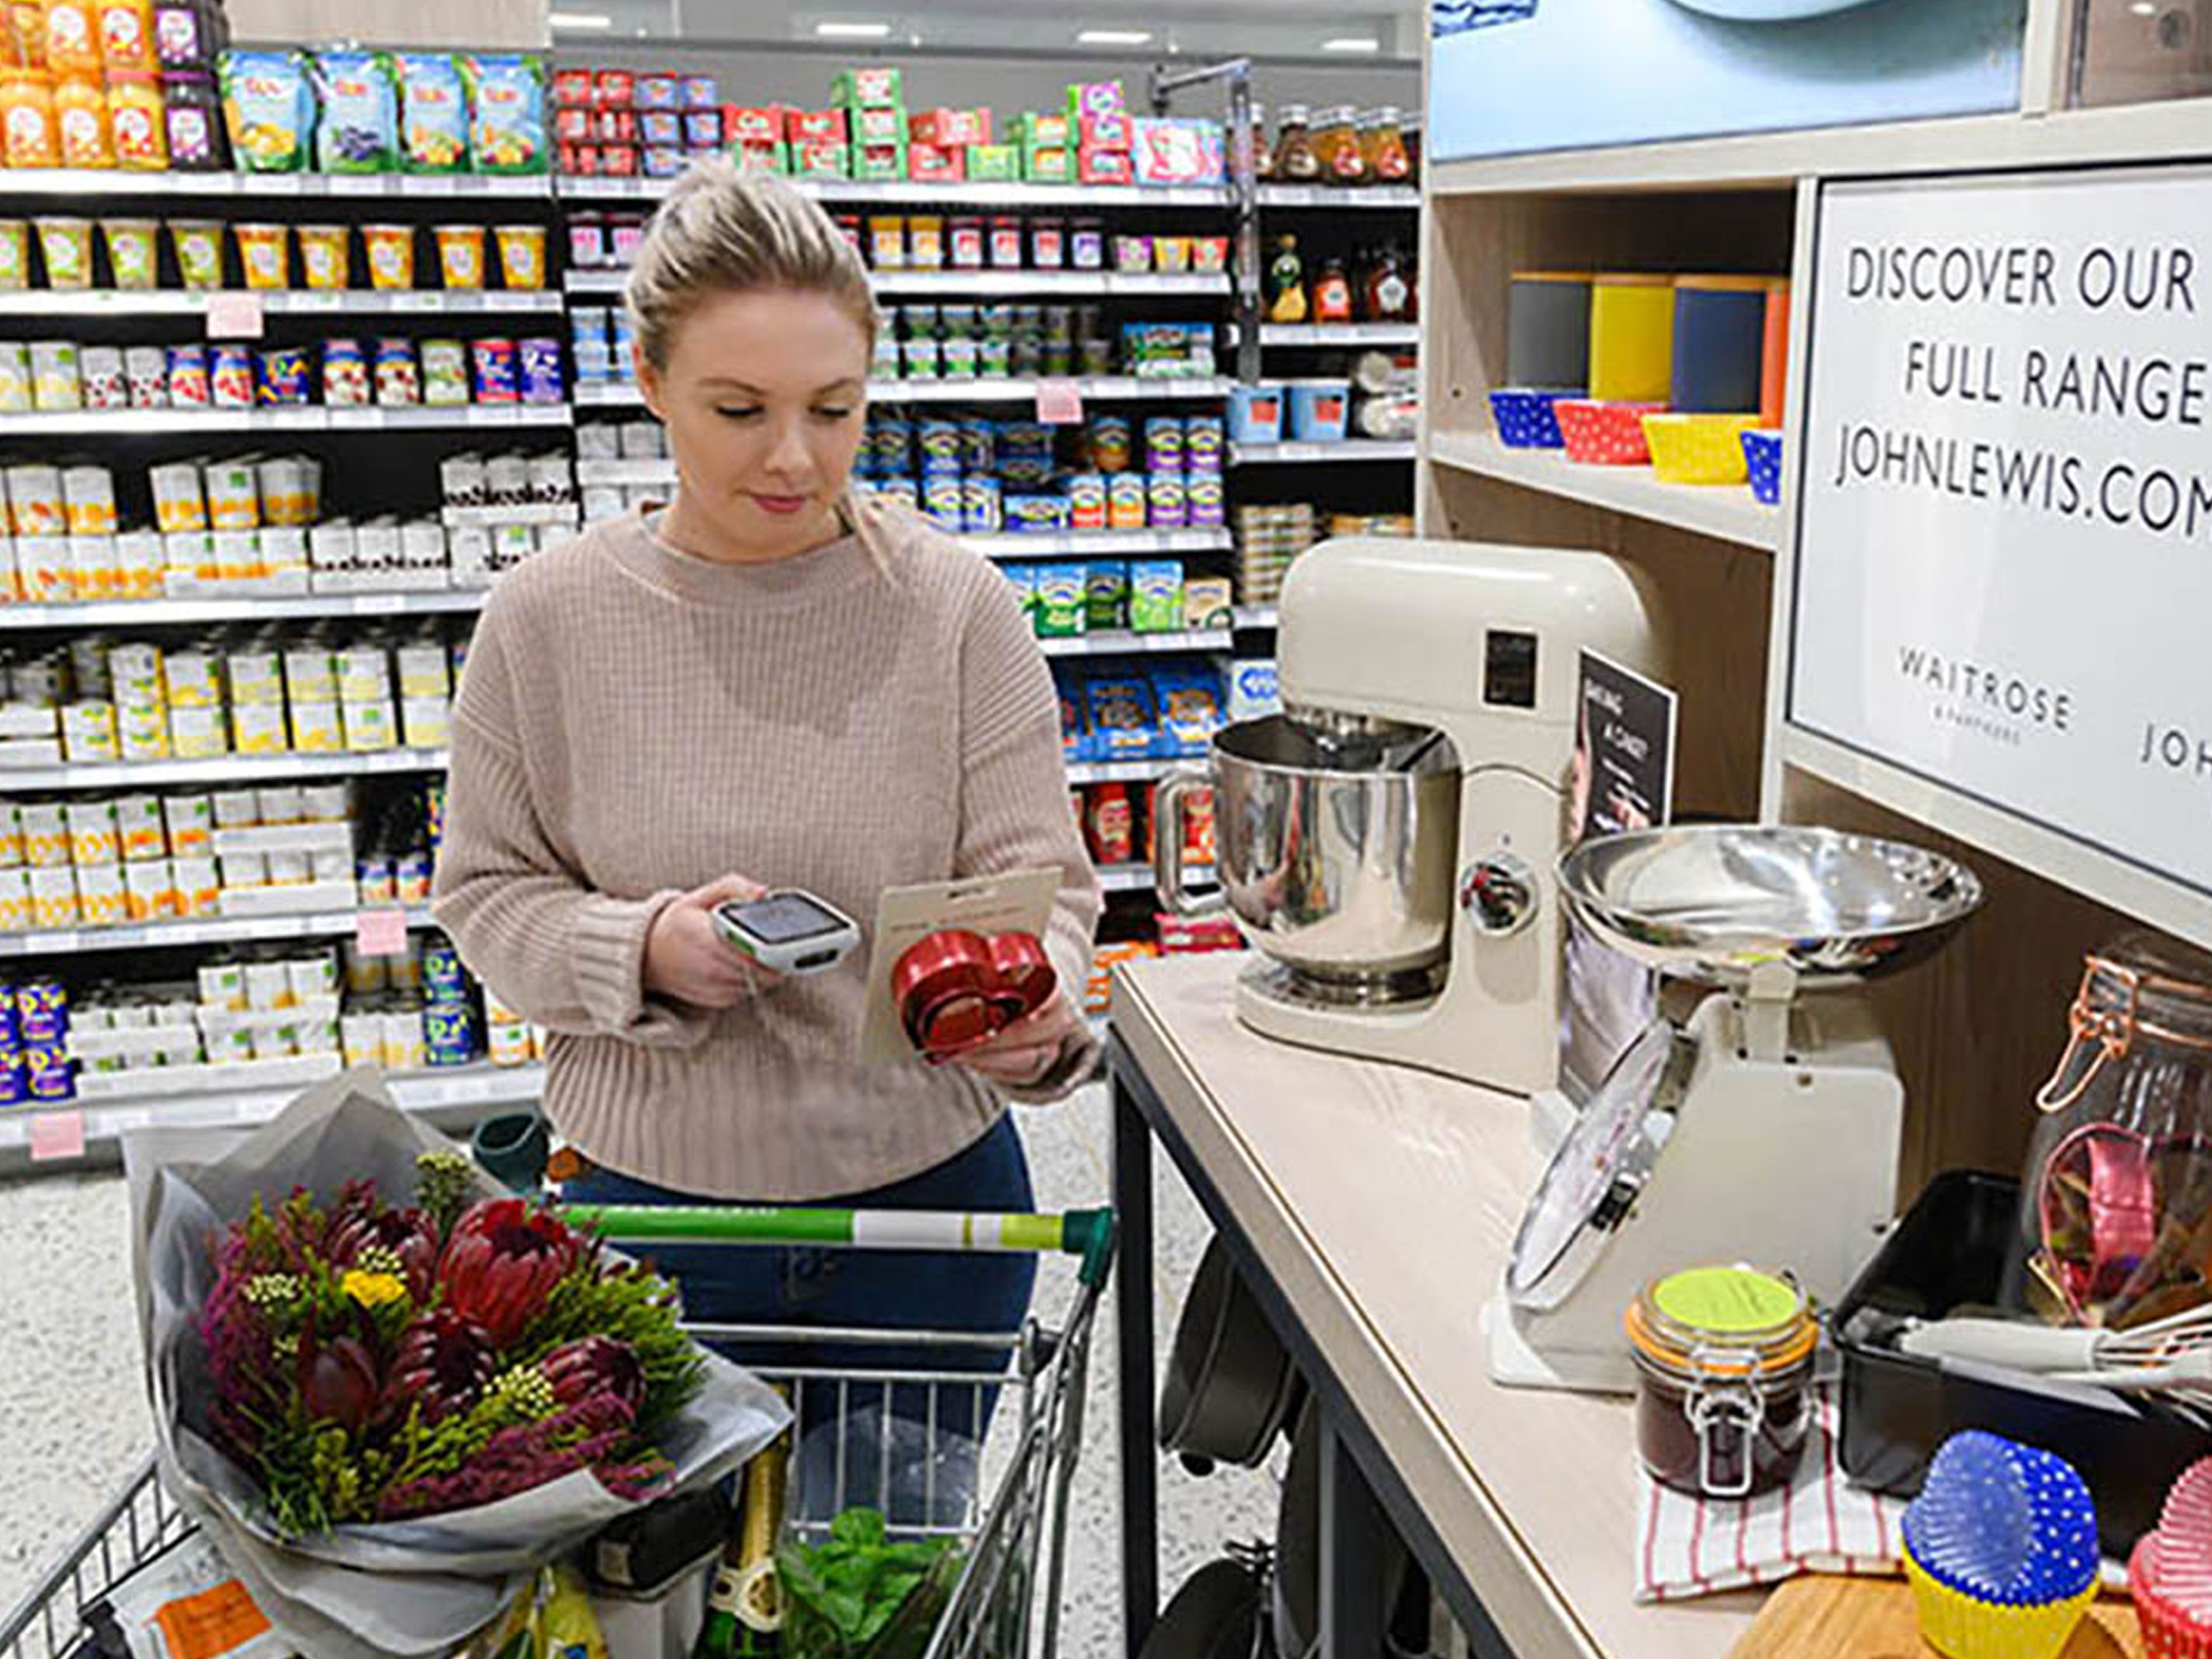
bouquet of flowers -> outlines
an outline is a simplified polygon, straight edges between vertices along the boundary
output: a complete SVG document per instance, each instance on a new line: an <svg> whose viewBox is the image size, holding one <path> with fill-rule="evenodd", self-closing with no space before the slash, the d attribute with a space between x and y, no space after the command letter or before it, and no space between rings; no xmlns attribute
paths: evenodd
<svg viewBox="0 0 2212 1659"><path fill-rule="evenodd" d="M290 1538L349 1522L405 1519L495 1501L585 1468L619 1496L651 1498L667 1485L671 1468L651 1443L651 1430L698 1392L703 1357L679 1328L674 1290L648 1271L608 1259L595 1241L519 1197L469 1201L472 1170L460 1153L421 1153L414 1204L403 1208L385 1201L371 1182L348 1182L328 1210L299 1188L272 1212L258 1195L246 1218L230 1226L215 1248L216 1281L198 1323L218 1397L211 1418L219 1444L258 1475L278 1531Z"/></svg>
<svg viewBox="0 0 2212 1659"><path fill-rule="evenodd" d="M702 1489L739 1467L789 1424L790 1410L763 1382L684 1334L673 1288L532 1201L505 1194L432 1128L397 1109L373 1074L349 1073L309 1087L270 1123L244 1136L211 1127L152 1126L125 1136L136 1285L161 1480L294 1650L323 1659L441 1659L490 1621L551 1562L648 1499Z"/></svg>

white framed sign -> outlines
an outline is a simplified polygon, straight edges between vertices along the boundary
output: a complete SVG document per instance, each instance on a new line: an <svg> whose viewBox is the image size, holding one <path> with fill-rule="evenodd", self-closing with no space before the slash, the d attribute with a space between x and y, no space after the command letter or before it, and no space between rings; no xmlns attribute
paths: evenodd
<svg viewBox="0 0 2212 1659"><path fill-rule="evenodd" d="M1800 396L1786 722L1794 727L1968 797L2201 896L2212 896L2212 164L1885 179L1826 184L1820 189L1804 380Z"/></svg>

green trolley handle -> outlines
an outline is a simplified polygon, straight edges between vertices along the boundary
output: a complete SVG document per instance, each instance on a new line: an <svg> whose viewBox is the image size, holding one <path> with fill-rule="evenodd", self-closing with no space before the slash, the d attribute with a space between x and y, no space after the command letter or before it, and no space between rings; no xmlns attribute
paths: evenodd
<svg viewBox="0 0 2212 1659"><path fill-rule="evenodd" d="M646 1206L566 1204L556 1206L564 1221L618 1243L664 1242L833 1246L855 1249L1056 1252L1080 1257L1085 1283L1102 1282L1111 1259L1116 1227L1111 1208L1074 1210L1058 1214L832 1209L752 1206Z"/></svg>

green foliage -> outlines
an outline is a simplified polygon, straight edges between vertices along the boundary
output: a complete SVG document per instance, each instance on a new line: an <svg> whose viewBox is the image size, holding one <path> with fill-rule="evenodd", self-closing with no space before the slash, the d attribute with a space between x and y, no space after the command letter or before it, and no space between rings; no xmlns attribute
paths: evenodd
<svg viewBox="0 0 2212 1659"><path fill-rule="evenodd" d="M431 1220L441 1241L447 1236L458 1216L466 1208L474 1193L473 1166L466 1156L453 1151L432 1151L417 1155L417 1203Z"/></svg>
<svg viewBox="0 0 2212 1659"><path fill-rule="evenodd" d="M817 1547L787 1543L778 1553L779 1572L787 1598L785 1659L917 1659L926 1647L959 1571L960 1557L949 1539L890 1542L880 1512L856 1507L835 1518L829 1539Z"/></svg>
<svg viewBox="0 0 2212 1659"><path fill-rule="evenodd" d="M595 1279L587 1263L554 1285L541 1312L524 1328L515 1348L527 1364L536 1364L568 1341L599 1334L628 1345L644 1372L647 1391L635 1423L639 1431L647 1432L695 1396L703 1383L704 1359L695 1342L678 1327L678 1304L672 1286L643 1270L607 1270L607 1276Z"/></svg>

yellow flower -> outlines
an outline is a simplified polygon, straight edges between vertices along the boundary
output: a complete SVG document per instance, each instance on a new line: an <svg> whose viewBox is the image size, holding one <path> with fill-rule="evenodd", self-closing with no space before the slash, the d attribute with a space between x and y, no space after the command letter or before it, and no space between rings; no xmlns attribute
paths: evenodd
<svg viewBox="0 0 2212 1659"><path fill-rule="evenodd" d="M404 1280L397 1274L348 1270L342 1277L341 1285L344 1292L362 1306L372 1309L389 1302L403 1298L407 1294Z"/></svg>

